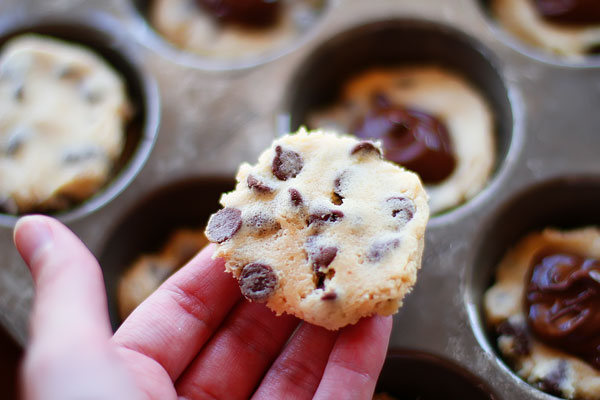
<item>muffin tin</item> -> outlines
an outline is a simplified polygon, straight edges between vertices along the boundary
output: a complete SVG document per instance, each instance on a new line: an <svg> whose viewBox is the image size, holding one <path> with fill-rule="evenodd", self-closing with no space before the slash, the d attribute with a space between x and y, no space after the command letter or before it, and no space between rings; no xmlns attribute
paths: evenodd
<svg viewBox="0 0 600 400"><path fill-rule="evenodd" d="M471 389L453 396L462 399L548 399L553 398L529 386L511 371L497 353L481 314L482 295L493 279L494 268L505 251L523 234L544 226L570 227L600 223L600 215L596 207L600 200L600 135L596 132L600 124L600 71L597 60L572 65L507 42L478 0L371 0L331 0L317 25L277 57L267 57L249 65L225 66L188 62L192 56L176 57L147 25L134 2L78 0L31 1L6 0L0 4L0 43L14 30L30 30L50 20L54 26L70 25L73 19L106 32L114 39L104 43L135 66L133 79L148 83L144 69L157 80L162 100L160 128L151 154L152 130L158 121L157 93L151 89L140 90L146 108L141 144L121 174L97 197L106 196L101 203L83 203L86 212L60 215L100 260L104 269L113 325L118 326L114 295L119 273L139 253L156 249L171 230L179 226L200 226L217 205L219 192L233 188L233 177L240 161L253 161L275 136L301 125L308 109L329 101L343 78L373 63L437 63L461 73L487 96L496 115L498 165L486 188L470 201L429 221L422 269L416 286L395 318L389 354L379 386L391 393L408 381L425 388L458 379ZM19 342L24 343L33 287L26 268L12 244L12 217L0 216L0 322ZM91 32L78 31L77 38L84 42ZM422 372L410 376L412 368ZM357 45L348 48L349 39Z"/></svg>

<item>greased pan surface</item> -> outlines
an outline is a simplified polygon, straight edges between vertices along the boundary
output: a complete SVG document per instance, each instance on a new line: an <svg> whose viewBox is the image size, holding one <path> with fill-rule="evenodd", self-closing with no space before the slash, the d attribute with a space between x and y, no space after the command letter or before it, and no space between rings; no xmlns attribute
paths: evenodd
<svg viewBox="0 0 600 400"><path fill-rule="evenodd" d="M310 102L323 101L315 93L327 74L311 77L311 63L319 62L322 46L337 46L329 40L368 31L370 27L390 27L407 44L424 50L423 54L404 54L407 63L425 60L452 68L470 80L490 100L496 119L496 165L487 187L465 204L429 220L424 258L417 285L395 318L389 357L380 387L392 393L395 385L402 388L401 371L408 365L431 372L431 384L461 379L475 388L471 391L457 391L457 396L504 399L551 399L518 378L498 356L481 317L482 294L493 279L494 268L504 252L524 233L548 225L563 227L600 224L597 206L600 195L600 135L596 134L600 123L600 70L597 59L572 65L543 56L518 44L493 23L478 0L371 0L331 0L314 26L279 53L252 63L210 67L192 56L177 57L141 17L139 3L115 0L101 2L89 0L32 1L6 0L0 3L0 41L12 31L33 27L38 21L68 22L70 17L84 15L79 21L103 28L118 38L113 46L157 82L160 95L160 125L153 147L132 178L100 207L66 221L103 263L109 296L113 296L118 274L137 252L147 251L152 240L158 241L165 230L182 223L189 208L190 225L201 225L210 211L198 207L213 208L219 191L228 189L240 161L253 161L275 136L299 125ZM12 243L12 228L9 221L0 227L0 322L21 344L26 341L27 321L33 290L29 275ZM158 124L158 92L144 92L146 101L157 105L146 110L154 117L146 120L147 130ZM160 214L159 223L140 226L145 208ZM130 246L117 246L119 238L133 236ZM155 229L144 241L136 235ZM434 35L437 47L425 38ZM364 34L365 47L373 40ZM114 315L114 297L108 300Z"/></svg>

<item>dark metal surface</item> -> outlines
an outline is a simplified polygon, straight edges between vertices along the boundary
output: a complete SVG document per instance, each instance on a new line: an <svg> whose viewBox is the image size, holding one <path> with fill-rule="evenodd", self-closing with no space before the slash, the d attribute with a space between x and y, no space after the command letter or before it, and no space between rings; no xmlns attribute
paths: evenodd
<svg viewBox="0 0 600 400"><path fill-rule="evenodd" d="M423 265L417 284L395 319L390 347L422 351L443 357L480 378L501 399L552 399L518 379L497 356L481 321L481 295L492 279L494 266L503 253L525 232L546 225L565 227L600 223L597 207L600 196L600 112L600 71L597 60L572 66L514 44L515 40L491 23L478 0L341 0L332 2L316 27L279 55L246 65L208 67L192 55L181 58L150 30L132 4L126 1L58 0L5 0L0 3L0 16L15 21L17 16L62 16L90 10L104 11L118 20L118 34L132 37L126 41L158 82L162 100L161 125L154 149L135 179L105 206L70 220L69 225L103 262L126 257L126 252L107 256L106 249L114 245L116 237L127 237L127 224L138 224L139 207L174 182L190 182L190 195L213 199L211 182L231 180L240 162L253 161L280 131L299 124L309 101L319 102L316 83L305 72L328 39L370 22L386 20L412 20L416 30L409 30L397 45L424 49L422 34L417 33L424 25L435 37L437 46L427 47L427 59L453 67L470 79L487 96L496 112L498 132L498 165L487 187L472 200L449 212L432 218L428 227ZM0 227L0 321L21 344L26 340L26 322L33 291L29 275L13 247L11 227ZM172 197L153 210L181 218L188 206L190 215L200 218L196 203ZM105 265L107 279L113 281L117 274L112 265Z"/></svg>

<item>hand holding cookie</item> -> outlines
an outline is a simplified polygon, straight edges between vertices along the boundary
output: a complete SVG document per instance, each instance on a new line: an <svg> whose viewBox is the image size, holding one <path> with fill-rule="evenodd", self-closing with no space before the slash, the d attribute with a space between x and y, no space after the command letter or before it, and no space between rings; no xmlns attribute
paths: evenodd
<svg viewBox="0 0 600 400"><path fill-rule="evenodd" d="M31 271L36 288L31 337L24 364L24 398L31 399L97 398L102 399L165 399L186 398L267 399L290 398L296 399L371 398L385 356L391 328L391 318L373 317L337 332L302 323L292 316L277 317L263 305L242 300L237 283L225 272L222 259L212 260L213 247L206 248L170 278L133 313L111 338L102 273L95 259L74 234L57 221L48 217L34 216L22 218L15 228L15 243ZM63 322L74 320L79 322L75 327Z"/></svg>

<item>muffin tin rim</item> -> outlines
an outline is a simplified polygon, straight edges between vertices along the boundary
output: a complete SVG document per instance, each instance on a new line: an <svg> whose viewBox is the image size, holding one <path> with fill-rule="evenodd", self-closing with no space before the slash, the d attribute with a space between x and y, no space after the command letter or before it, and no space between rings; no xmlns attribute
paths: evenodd
<svg viewBox="0 0 600 400"><path fill-rule="evenodd" d="M430 364L434 364L440 368L449 371L467 381L474 386L478 387L492 396L489 400L500 400L495 390L493 390L489 384L485 382L483 377L479 376L476 371L472 370L466 365L458 360L451 359L444 355L440 355L430 351L416 348L390 347L386 354L386 363L389 358L405 358L425 362Z"/></svg>
<svg viewBox="0 0 600 400"><path fill-rule="evenodd" d="M115 172L97 192L69 209L48 214L65 223L70 223L92 214L110 203L122 193L142 170L153 149L159 130L161 114L161 101L157 82L140 60L135 47L127 41L129 35L120 31L118 22L112 15L98 10L78 11L68 16L55 14L27 15L18 9L13 12L8 12L0 17L0 37L5 37L23 30L23 34L36 33L36 29L52 26L68 26L96 33L102 37L103 45L117 53L120 57L137 76L140 86L144 117L140 131L140 138L129 158L119 171ZM0 213L0 227L13 228L20 217L31 213L14 214ZM81 46L97 54L100 54L83 39L58 39ZM121 77L125 78L117 68L108 61L107 62ZM43 35L53 37L53 35Z"/></svg>

